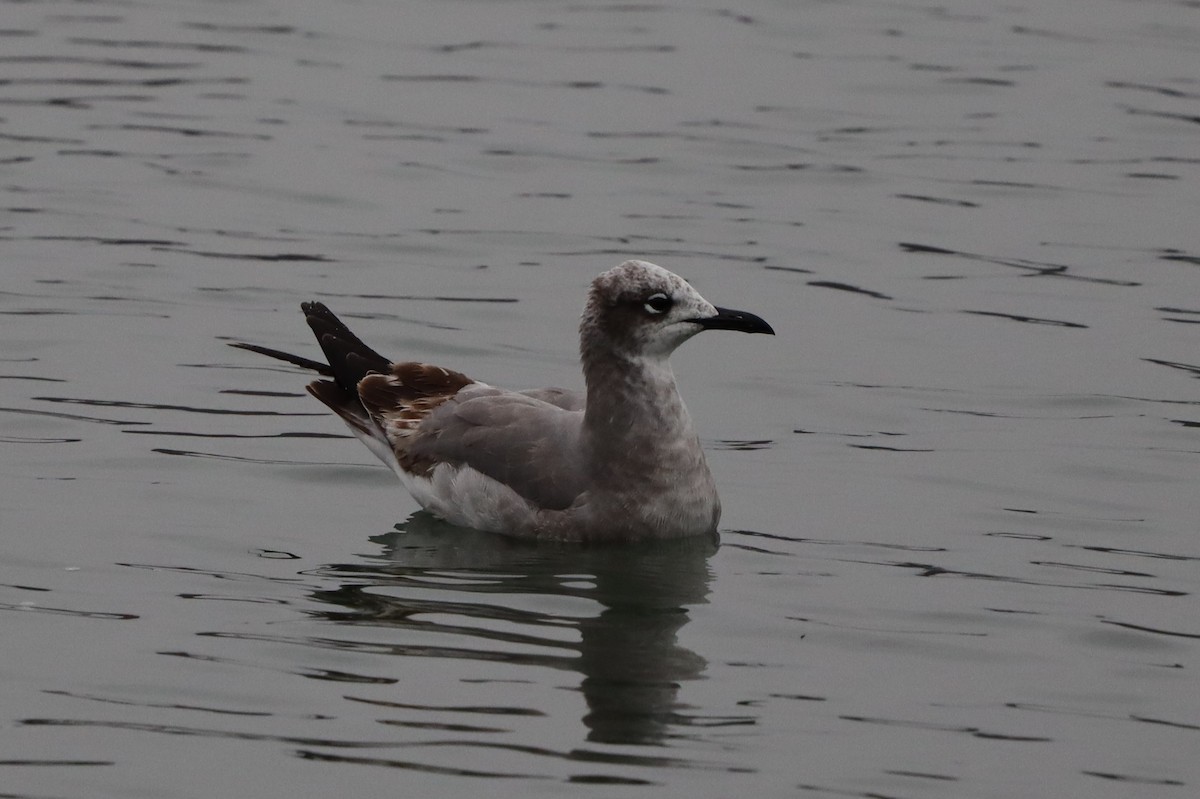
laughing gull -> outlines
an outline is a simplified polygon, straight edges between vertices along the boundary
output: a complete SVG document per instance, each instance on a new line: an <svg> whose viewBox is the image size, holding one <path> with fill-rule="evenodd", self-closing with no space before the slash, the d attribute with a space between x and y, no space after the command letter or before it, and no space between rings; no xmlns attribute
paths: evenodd
<svg viewBox="0 0 1200 799"><path fill-rule="evenodd" d="M313 370L330 379L311 382L306 389L339 416L368 449L393 470L422 508L455 525L529 538L586 541L676 538L715 533L722 507L689 413L680 398L668 358L680 344L706 328L773 334L773 328L757 315L713 306L680 277L653 263L631 260L599 275L591 286L580 324L580 350L586 393L550 388L515 391L496 388L455 371L422 362L392 362L365 345L321 302L306 302L301 306L328 364L250 344L233 345Z"/></svg>

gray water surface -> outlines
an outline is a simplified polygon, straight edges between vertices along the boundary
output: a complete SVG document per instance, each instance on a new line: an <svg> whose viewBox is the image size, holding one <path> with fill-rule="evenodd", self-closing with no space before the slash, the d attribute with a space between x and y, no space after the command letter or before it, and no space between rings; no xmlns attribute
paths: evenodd
<svg viewBox="0 0 1200 799"><path fill-rule="evenodd" d="M901 3L875 1L610 4L582 2L30 2L0 4L0 611L0 794L7 797L468 796L1193 797L1200 782L1198 469L1200 458L1200 6L1191 0ZM762 314L780 333L775 339L709 332L683 347L674 366L723 495L722 540L614 549L534 546L447 527L427 517L344 427L304 392L300 371L224 346L234 340L316 355L297 303L320 298L385 355L438 362L499 386L579 385L574 328L589 279L628 257L648 258L686 276L712 301Z"/></svg>

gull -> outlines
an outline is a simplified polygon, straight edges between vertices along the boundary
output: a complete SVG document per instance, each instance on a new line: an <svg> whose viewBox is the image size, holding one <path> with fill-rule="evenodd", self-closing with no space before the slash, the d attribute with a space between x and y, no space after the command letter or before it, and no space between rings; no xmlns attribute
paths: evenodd
<svg viewBox="0 0 1200 799"><path fill-rule="evenodd" d="M393 471L422 508L453 525L532 539L599 542L715 535L722 510L716 487L689 415L677 389L668 357L679 345L705 329L775 334L769 323L754 314L714 306L676 274L646 261L630 260L599 275L591 284L578 332L585 393L551 388L516 391L494 387L453 370L421 362L393 362L368 347L320 301L300 305L328 363L241 342L232 345L315 371L326 378L307 384L307 391L331 409L368 448Z"/></svg>

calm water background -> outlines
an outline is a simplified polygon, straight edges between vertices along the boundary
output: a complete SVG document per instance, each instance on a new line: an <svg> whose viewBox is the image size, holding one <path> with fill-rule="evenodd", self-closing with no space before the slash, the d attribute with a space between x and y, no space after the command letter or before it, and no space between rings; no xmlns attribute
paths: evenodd
<svg viewBox="0 0 1200 799"><path fill-rule="evenodd" d="M1200 455L1200 6L1191 0L1058 0L1040 3L745 0L734 7L690 2L61 2L0 3L0 452L0 794L7 797L565 796L1192 797L1200 784L1198 463ZM758 312L777 327L777 339L710 333L686 345L674 362L725 499L721 548L698 543L611 551L532 547L444 527L420 515L389 473L303 390L299 372L223 345L232 339L315 353L296 304L320 297L387 355L436 360L498 385L578 385L574 329L588 280L626 257L646 257L685 275L715 302Z"/></svg>

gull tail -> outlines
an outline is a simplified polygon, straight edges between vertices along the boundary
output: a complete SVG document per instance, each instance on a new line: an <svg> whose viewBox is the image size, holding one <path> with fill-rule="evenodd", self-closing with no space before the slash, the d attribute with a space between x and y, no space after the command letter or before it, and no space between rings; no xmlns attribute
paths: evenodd
<svg viewBox="0 0 1200 799"><path fill-rule="evenodd" d="M307 391L332 410L375 455L405 480L405 475L400 463L405 449L400 442L435 408L474 381L461 373L422 363L394 363L367 346L335 315L321 302L305 302L300 306L326 358L325 363L262 346L237 342L230 345L311 370L328 379L316 380L307 385Z"/></svg>
<svg viewBox="0 0 1200 799"><path fill-rule="evenodd" d="M335 315L321 302L305 302L301 306L307 321L328 361L330 370L338 387L352 392L357 396L356 388L359 381L369 373L387 374L391 368L391 361L373 350L363 342Z"/></svg>
<svg viewBox="0 0 1200 799"><path fill-rule="evenodd" d="M310 370L330 379L313 381L307 385L307 391L327 406L343 420L355 435L361 439L383 461L391 466L394 458L383 434L363 405L358 393L358 383L370 373L389 374L392 367L391 361L367 346L332 312L321 302L304 302L301 308L328 362L324 363L266 347L238 342L229 343L234 347L254 352Z"/></svg>

